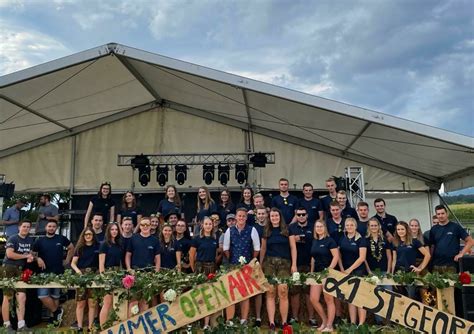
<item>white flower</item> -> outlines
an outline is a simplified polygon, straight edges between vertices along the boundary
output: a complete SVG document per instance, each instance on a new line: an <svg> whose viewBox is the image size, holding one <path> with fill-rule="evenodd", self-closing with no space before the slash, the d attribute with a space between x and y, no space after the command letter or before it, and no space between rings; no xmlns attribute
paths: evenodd
<svg viewBox="0 0 474 334"><path fill-rule="evenodd" d="M300 274L299 272L295 272L292 274L292 278L293 282L299 282L300 280Z"/></svg>
<svg viewBox="0 0 474 334"><path fill-rule="evenodd" d="M241 265L243 265L247 263L246 258L244 256L240 256L238 260Z"/></svg>
<svg viewBox="0 0 474 334"><path fill-rule="evenodd" d="M378 276L374 275L370 277L367 277L366 280L367 282L372 284L377 285L381 283L381 281Z"/></svg>
<svg viewBox="0 0 474 334"><path fill-rule="evenodd" d="M169 302L173 302L176 299L177 295L176 291L172 289L168 289L164 294L164 299Z"/></svg>
<svg viewBox="0 0 474 334"><path fill-rule="evenodd" d="M138 305L134 305L131 309L132 316L133 315L135 315L139 313L139 309Z"/></svg>
<svg viewBox="0 0 474 334"><path fill-rule="evenodd" d="M450 280L445 278L443 280L444 283L449 284L450 284Z"/></svg>

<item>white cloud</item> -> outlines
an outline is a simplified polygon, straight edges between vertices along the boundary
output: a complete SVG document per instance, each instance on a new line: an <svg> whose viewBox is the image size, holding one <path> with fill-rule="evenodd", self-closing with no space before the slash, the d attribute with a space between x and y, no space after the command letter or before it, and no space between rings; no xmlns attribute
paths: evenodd
<svg viewBox="0 0 474 334"><path fill-rule="evenodd" d="M72 53L62 43L52 37L38 32L13 25L0 19L0 38L1 42L0 65L0 74L5 74L13 72L66 55Z"/></svg>

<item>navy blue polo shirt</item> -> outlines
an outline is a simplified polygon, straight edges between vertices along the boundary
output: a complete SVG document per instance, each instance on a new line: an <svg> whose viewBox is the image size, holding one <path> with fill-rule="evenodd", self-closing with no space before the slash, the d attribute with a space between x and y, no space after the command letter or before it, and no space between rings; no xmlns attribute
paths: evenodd
<svg viewBox="0 0 474 334"><path fill-rule="evenodd" d="M281 211L286 223L286 224L290 224L294 216L295 212L295 211L298 207L298 198L295 196L290 194L286 197L284 197L280 195L277 195L273 197L271 202L271 206L277 208Z"/></svg>
<svg viewBox="0 0 474 334"><path fill-rule="evenodd" d="M215 238L206 236L207 237L198 237L192 240L191 247L195 248L197 253L196 261L200 262L215 262L216 258L216 254L218 247L218 242Z"/></svg>
<svg viewBox="0 0 474 334"><path fill-rule="evenodd" d="M291 260L291 256L289 240L288 236L281 235L280 227L272 227L271 233L266 239L266 252L264 256L281 258Z"/></svg>
<svg viewBox="0 0 474 334"><path fill-rule="evenodd" d="M330 203L336 200L335 196L333 199L330 195L327 195L321 198L321 205L324 211L325 211L326 219L329 217L331 217L330 208Z"/></svg>
<svg viewBox="0 0 474 334"><path fill-rule="evenodd" d="M346 217L351 217L357 220L356 221L360 220L359 219L358 215L355 209L351 207L346 204L345 208L342 210L341 215L343 217L348 218Z"/></svg>
<svg viewBox="0 0 474 334"><path fill-rule="evenodd" d="M313 223L317 220L319 219L319 211L323 211L322 206L322 205L319 199L315 198L309 199L311 200L305 200L307 199L303 198L299 200L298 208L299 207L304 207L306 210L308 216L308 222Z"/></svg>
<svg viewBox="0 0 474 334"><path fill-rule="evenodd" d="M368 221L363 222L358 220L357 223L357 230L361 235L362 236L366 237L368 228Z"/></svg>
<svg viewBox="0 0 474 334"><path fill-rule="evenodd" d="M397 256L395 270L403 270L407 272L413 270L410 268L412 265L416 265L416 255L419 248L423 246L419 240L413 239L411 244L407 245L404 242L397 246L393 244L393 249Z"/></svg>
<svg viewBox="0 0 474 334"><path fill-rule="evenodd" d="M129 208L125 209L122 208L119 213L123 221L124 216L125 217L131 217L132 219L133 226L136 227L137 225L137 219L138 215L142 215L142 211L141 208L137 207L133 208Z"/></svg>
<svg viewBox="0 0 474 334"><path fill-rule="evenodd" d="M310 251L311 253L312 242L314 238L313 235L314 223L308 223L304 226L299 225L296 221L288 226L289 230L289 236L300 236L300 241L296 241L297 255L297 266L305 265L310 266L311 256Z"/></svg>
<svg viewBox="0 0 474 334"><path fill-rule="evenodd" d="M382 228L384 235L387 231L394 235L395 233L396 226L398 222L397 218L394 216L386 213L384 218L382 217L377 214L372 218L376 218L379 222Z"/></svg>
<svg viewBox="0 0 474 334"><path fill-rule="evenodd" d="M217 212L219 213L220 219L220 223L221 227L226 227L226 218L228 214L235 214L236 210L236 206L232 203L227 203L226 207L221 204L218 205Z"/></svg>
<svg viewBox="0 0 474 334"><path fill-rule="evenodd" d="M383 272L387 272L388 261L387 254L387 250L392 251L392 245L383 238L375 242L372 238L367 238L367 253L366 260L370 269L373 271L377 269ZM380 260L377 259L380 257Z"/></svg>
<svg viewBox="0 0 474 334"><path fill-rule="evenodd" d="M122 245L114 243L110 244L106 243L108 242L103 242L100 246L99 250L99 254L105 254L105 268L117 267L121 266L122 262L124 258L124 250Z"/></svg>
<svg viewBox="0 0 474 334"><path fill-rule="evenodd" d="M176 213L180 214L181 212L181 207L177 205L176 204L175 202L171 202L167 199L164 199L159 202L157 212L162 213L160 214L164 216L163 217L167 216L170 213Z"/></svg>
<svg viewBox="0 0 474 334"><path fill-rule="evenodd" d="M161 267L163 268L172 269L176 267L177 263L176 254L177 249L178 251L178 246L177 242L174 240L168 243L161 244Z"/></svg>
<svg viewBox="0 0 474 334"><path fill-rule="evenodd" d="M314 260L314 271L317 272L323 271L324 269L328 268L332 261L333 257L330 249L336 249L338 248L337 244L334 239L330 237L326 237L322 239L313 239L310 253Z"/></svg>
<svg viewBox="0 0 474 334"><path fill-rule="evenodd" d="M98 243L102 243L104 241L105 237L105 231L103 228L102 231L99 233L95 233L94 231L94 234L95 238Z"/></svg>
<svg viewBox="0 0 474 334"><path fill-rule="evenodd" d="M104 225L105 225L110 221L116 217L109 217L111 207L115 207L115 201L111 198L110 197L106 198L96 196L91 199L91 203L93 204L92 213L92 215L96 213L98 213L102 214Z"/></svg>
<svg viewBox="0 0 474 334"><path fill-rule="evenodd" d="M64 256L64 249L68 247L71 243L69 239L62 235L55 234L54 236L50 237L47 236L38 238L35 242L33 246L33 251L38 253L38 257L39 257L45 262L46 268L42 272L46 273L50 273L61 274L64 272L63 260Z"/></svg>
<svg viewBox="0 0 474 334"><path fill-rule="evenodd" d="M329 235L337 242L335 243L339 243L340 239L344 236L345 220L343 217L339 225L331 218L328 218L330 219L327 219L327 227Z"/></svg>
<svg viewBox="0 0 474 334"><path fill-rule="evenodd" d="M134 234L128 244L127 248L127 252L130 252L132 254L131 261L131 267L138 269L155 266L155 256L160 254L160 245L159 241L155 236L151 235L147 237L144 237L140 234Z"/></svg>
<svg viewBox="0 0 474 334"><path fill-rule="evenodd" d="M464 240L469 236L465 229L450 220L447 224L443 225L438 224L433 226L430 231L429 241L430 245L434 246L434 250L432 258L432 264L438 266L456 266L456 263L453 258L460 252L460 239Z"/></svg>
<svg viewBox="0 0 474 334"><path fill-rule="evenodd" d="M360 237L355 241L355 237L349 238L345 235L339 240L339 245L341 256L342 262L344 269L348 269L359 257L359 252L360 248L367 248L367 243L366 238ZM354 275L359 275L365 273L365 265L363 262L360 266L353 270Z"/></svg>
<svg viewBox="0 0 474 334"><path fill-rule="evenodd" d="M95 242L95 244L89 246L85 245L79 250L76 249L75 252L74 257L78 257L77 266L80 269L90 268L97 269L98 267L99 244Z"/></svg>
<svg viewBox="0 0 474 334"><path fill-rule="evenodd" d="M206 216L209 217L210 217L213 212L217 212L217 206L213 200L209 205L209 208L207 209L206 210L203 206L202 209L197 212L197 221L202 221Z"/></svg>

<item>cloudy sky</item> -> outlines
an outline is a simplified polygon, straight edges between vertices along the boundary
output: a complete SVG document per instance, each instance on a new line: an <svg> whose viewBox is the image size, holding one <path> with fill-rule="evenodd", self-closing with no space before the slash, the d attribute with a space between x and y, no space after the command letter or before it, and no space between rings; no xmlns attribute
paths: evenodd
<svg viewBox="0 0 474 334"><path fill-rule="evenodd" d="M272 1L256 0L185 1L181 0L105 0L99 1L59 0L0 0L0 75L5 74L113 41L119 43L244 76L432 125L474 137L474 0L409 1L370 0L366 1L348 0L276 0Z"/></svg>

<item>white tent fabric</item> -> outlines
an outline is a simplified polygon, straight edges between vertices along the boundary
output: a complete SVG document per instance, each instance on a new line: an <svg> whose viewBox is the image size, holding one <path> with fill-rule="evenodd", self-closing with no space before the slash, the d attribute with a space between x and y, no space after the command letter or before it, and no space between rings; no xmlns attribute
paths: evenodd
<svg viewBox="0 0 474 334"><path fill-rule="evenodd" d="M361 165L375 182L367 183L370 189L412 190L437 189L443 181L450 188L474 186L474 139L407 120L298 92L124 46L112 43L28 69L0 77L0 172L15 180L19 190L43 188L88 190L108 176L88 168L98 163L115 171L117 154L185 152L242 151L246 149L246 133L253 133L255 146L249 149L278 151L277 159L281 159L275 174L286 175L300 186L301 169L288 165L296 162L287 159L294 151L309 156L310 167L317 162L321 164L320 174L326 176L340 173L347 165ZM257 182L265 187L274 187L274 174L265 172ZM131 178L124 177L123 172L112 172L113 182L130 182ZM175 123L175 133L164 126L163 117ZM49 173L56 176L46 185L42 179ZM172 139L167 143L160 143L159 136Z"/></svg>

